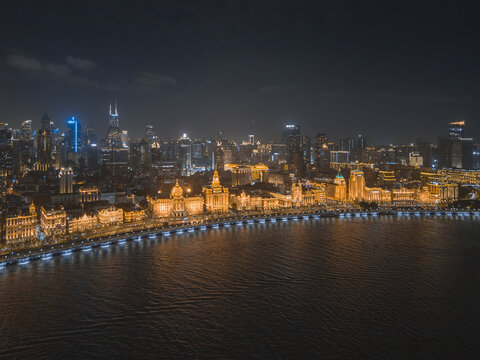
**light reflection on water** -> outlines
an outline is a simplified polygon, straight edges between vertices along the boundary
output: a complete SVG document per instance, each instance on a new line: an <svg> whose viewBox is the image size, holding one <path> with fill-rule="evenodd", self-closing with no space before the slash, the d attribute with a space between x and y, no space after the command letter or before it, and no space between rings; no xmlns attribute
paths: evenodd
<svg viewBox="0 0 480 360"><path fill-rule="evenodd" d="M24 358L71 357L73 353L80 358L101 357L121 357L131 353L136 357L154 357L159 354L168 357L257 357L388 358L461 358L479 355L478 330L480 287L480 227L477 219L448 217L442 218L401 217L300 219L296 222L257 223L203 231L177 233L167 237L150 238L102 247L0 269L0 357Z"/></svg>

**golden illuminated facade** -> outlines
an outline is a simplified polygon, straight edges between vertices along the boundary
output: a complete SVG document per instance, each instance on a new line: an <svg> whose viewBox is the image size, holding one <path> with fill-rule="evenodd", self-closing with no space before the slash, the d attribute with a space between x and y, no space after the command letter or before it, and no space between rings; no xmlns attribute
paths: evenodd
<svg viewBox="0 0 480 360"><path fill-rule="evenodd" d="M268 182L269 167L261 163L254 165L241 165L228 163L224 165L224 171L232 171L232 186L234 187L249 184L253 182Z"/></svg>
<svg viewBox="0 0 480 360"><path fill-rule="evenodd" d="M345 202L347 199L347 187L346 182L341 172L339 172L336 177L333 183L334 184L328 184L327 189L327 199L332 200L340 202Z"/></svg>
<svg viewBox="0 0 480 360"><path fill-rule="evenodd" d="M365 198L365 188L366 188L364 175L363 171L357 170L352 170L350 174L348 185L348 199L351 201L363 201Z"/></svg>
<svg viewBox="0 0 480 360"><path fill-rule="evenodd" d="M217 171L215 171L213 176L212 183L210 187L204 187L203 191L205 198L205 203L206 211L210 213L227 213L229 205L229 192L227 188L220 185L219 176Z"/></svg>
<svg viewBox="0 0 480 360"><path fill-rule="evenodd" d="M22 215L7 216L5 220L5 240L7 245L15 244L16 243L34 240L36 239L37 217L34 204L32 203L29 209L28 214Z"/></svg>
<svg viewBox="0 0 480 360"><path fill-rule="evenodd" d="M80 198L80 202L84 203L98 201L99 199L99 191L97 187L90 187L86 188L80 188L79 190Z"/></svg>
<svg viewBox="0 0 480 360"><path fill-rule="evenodd" d="M279 209L279 199L273 196L267 197L246 195L244 191L239 195L232 195L230 198L231 205L233 209L247 211L261 210L265 211ZM291 207L291 199L289 203Z"/></svg>
<svg viewBox="0 0 480 360"><path fill-rule="evenodd" d="M202 196L196 196L184 198L183 188L179 185L177 180L171 191L170 198L168 199L154 199L149 196L147 198L149 209L153 217L184 217L190 215L202 214L204 210L204 201Z"/></svg>
<svg viewBox="0 0 480 360"><path fill-rule="evenodd" d="M298 207L303 205L303 196L302 185L298 183L293 182L291 188L291 196L292 206Z"/></svg>
<svg viewBox="0 0 480 360"><path fill-rule="evenodd" d="M93 230L98 224L98 220L97 216L93 215L82 214L84 215L77 217L73 217L68 220L68 233L84 232Z"/></svg>
<svg viewBox="0 0 480 360"><path fill-rule="evenodd" d="M144 220L146 216L146 213L144 209L138 208L134 208L136 209L132 209L124 210L124 221L127 223L134 222L138 222Z"/></svg>
<svg viewBox="0 0 480 360"><path fill-rule="evenodd" d="M382 187L387 187L389 188L396 184L397 180L393 171L378 171L377 178L377 184Z"/></svg>
<svg viewBox="0 0 480 360"><path fill-rule="evenodd" d="M112 207L98 211L98 221L101 225L105 226L116 225L122 224L124 219L123 218L123 209L119 208Z"/></svg>
<svg viewBox="0 0 480 360"><path fill-rule="evenodd" d="M43 232L46 236L58 236L65 235L67 231L66 213L63 208L47 210L42 206L41 211L41 228Z"/></svg>
<svg viewBox="0 0 480 360"><path fill-rule="evenodd" d="M392 201L393 205L401 206L405 206L414 205L416 202L416 193L417 193L415 189L399 188L401 189L392 189Z"/></svg>
<svg viewBox="0 0 480 360"><path fill-rule="evenodd" d="M364 201L370 202L374 202L386 204L390 204L392 201L392 194L390 190L388 190L380 188L370 188L366 187L365 189L364 196Z"/></svg>
<svg viewBox="0 0 480 360"><path fill-rule="evenodd" d="M458 185L450 183L429 183L427 187L429 192L437 197L439 201L444 202L455 201L458 197Z"/></svg>
<svg viewBox="0 0 480 360"><path fill-rule="evenodd" d="M349 201L359 201L374 202L386 204L391 203L392 199L392 195L390 190L379 188L370 188L366 186L365 178L363 171L357 170L350 171L351 172L348 184L348 197Z"/></svg>

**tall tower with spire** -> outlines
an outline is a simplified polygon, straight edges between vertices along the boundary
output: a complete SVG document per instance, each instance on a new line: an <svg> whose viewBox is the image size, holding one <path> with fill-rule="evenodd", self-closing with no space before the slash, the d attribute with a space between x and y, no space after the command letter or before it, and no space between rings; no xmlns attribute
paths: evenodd
<svg viewBox="0 0 480 360"><path fill-rule="evenodd" d="M115 100L114 109L112 112L112 103L109 104L109 127L107 135L107 142L108 146L113 147L122 147L121 131L119 127L119 116L117 106L117 101Z"/></svg>
<svg viewBox="0 0 480 360"><path fill-rule="evenodd" d="M109 124L110 128L118 128L119 126L119 122L117 104L117 100L115 100L114 109L113 113L112 110L112 105L110 102L109 107Z"/></svg>

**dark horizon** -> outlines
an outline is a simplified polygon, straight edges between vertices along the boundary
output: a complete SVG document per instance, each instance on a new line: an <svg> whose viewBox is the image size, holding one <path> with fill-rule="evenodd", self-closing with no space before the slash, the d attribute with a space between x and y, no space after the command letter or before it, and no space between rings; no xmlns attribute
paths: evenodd
<svg viewBox="0 0 480 360"><path fill-rule="evenodd" d="M261 139L280 139L283 124L292 123L300 125L303 133L313 136L319 131L334 139L364 133L370 143L380 144L413 142L419 137L436 143L437 136L445 133L448 122L463 119L467 123L466 136L479 140L480 134L479 68L480 52L477 40L480 6L477 2L417 4L410 5L379 2L266 2L251 1L239 3L203 1L158 3L154 2L105 4L101 3L23 2L6 1L1 4L0 30L0 121L17 128L23 120L30 119L37 128L44 111L62 128L68 116L76 116L86 125L93 126L100 137L104 136L107 125L109 99L118 99L121 127L129 130L132 139L143 134L146 124L152 124L160 137L176 137L185 132L194 137L215 137L221 131L228 136L245 139L251 132Z"/></svg>

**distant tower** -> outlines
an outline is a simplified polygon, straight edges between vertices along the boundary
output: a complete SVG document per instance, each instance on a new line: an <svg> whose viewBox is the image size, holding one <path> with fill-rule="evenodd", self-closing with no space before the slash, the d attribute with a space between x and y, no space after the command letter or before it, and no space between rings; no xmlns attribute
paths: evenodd
<svg viewBox="0 0 480 360"><path fill-rule="evenodd" d="M179 145L179 151L180 169L182 176L186 176L190 175L192 166L192 143L190 139L185 132L178 141Z"/></svg>
<svg viewBox="0 0 480 360"><path fill-rule="evenodd" d="M114 110L112 113L112 106L110 102L109 106L109 123L110 127L119 127L117 103L116 99L115 101Z"/></svg>
<svg viewBox="0 0 480 360"><path fill-rule="evenodd" d="M36 142L37 148L37 165L36 163L37 170L43 171L47 171L51 166L52 159L51 154L51 141L50 124L50 120L47 114L44 114L41 123L41 128L38 130Z"/></svg>
<svg viewBox="0 0 480 360"><path fill-rule="evenodd" d="M22 122L21 129L21 134L22 140L24 140L28 141L32 139L32 133L33 135L32 128L32 120L26 120Z"/></svg>
<svg viewBox="0 0 480 360"><path fill-rule="evenodd" d="M109 147L118 148L123 147L122 139L122 135L121 131L119 127L119 116L117 108L117 103L115 100L115 107L113 112L112 110L112 106L113 105L109 104L109 127L107 137L107 143Z"/></svg>
<svg viewBox="0 0 480 360"><path fill-rule="evenodd" d="M62 167L59 174L60 181L59 188L59 193L62 194L69 194L73 193L73 170L70 168L64 168Z"/></svg>
<svg viewBox="0 0 480 360"><path fill-rule="evenodd" d="M464 136L465 121L452 121L454 122L449 122L449 134L450 138L455 139L463 138Z"/></svg>
<svg viewBox="0 0 480 360"><path fill-rule="evenodd" d="M67 120L67 136L69 144L70 150L71 151L76 153L82 150L83 145L83 141L82 130L81 124L78 119L72 116L71 118Z"/></svg>

